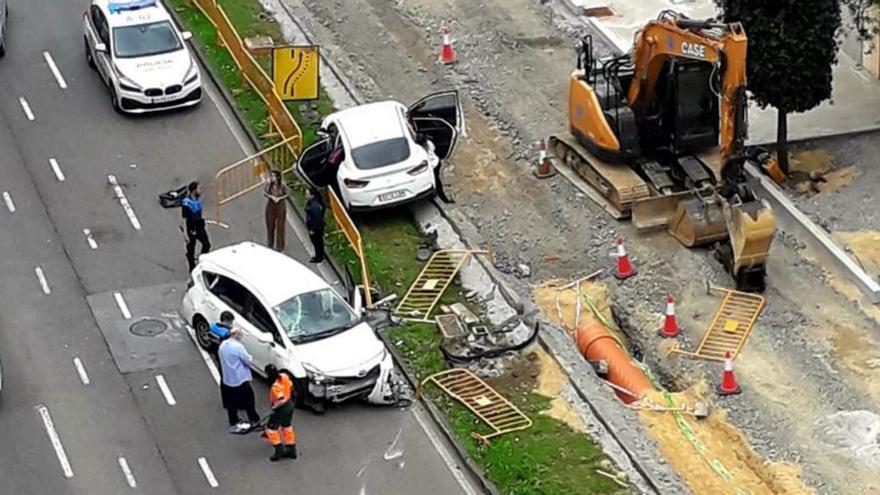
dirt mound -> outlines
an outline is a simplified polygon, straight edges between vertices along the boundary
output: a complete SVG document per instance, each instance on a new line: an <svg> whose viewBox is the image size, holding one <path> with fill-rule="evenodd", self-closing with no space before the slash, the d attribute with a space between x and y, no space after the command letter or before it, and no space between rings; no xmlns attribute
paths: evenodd
<svg viewBox="0 0 880 495"><path fill-rule="evenodd" d="M682 393L670 394L673 405L669 406L666 397L660 392L654 392L641 402L639 414L648 431L658 442L664 456L695 494L721 493L778 494L811 494L815 492L803 484L800 478L800 468L786 463L769 463L751 449L742 433L726 421L726 411L720 410L714 411L707 419L697 420L689 412L683 412L677 417L672 412L652 410L657 407L686 408L690 411L706 392L706 384L701 384Z"/></svg>
<svg viewBox="0 0 880 495"><path fill-rule="evenodd" d="M568 383L568 377L552 357L542 349L538 347L535 351L538 357L539 372L535 391L540 394L552 398L550 408L542 413L566 423L575 431L585 433L586 427L581 418L566 399L560 395L562 388Z"/></svg>
<svg viewBox="0 0 880 495"><path fill-rule="evenodd" d="M833 157L826 149L821 149L806 150L793 152L790 157L790 171L795 171L807 173L815 172L821 175L829 171L833 168Z"/></svg>

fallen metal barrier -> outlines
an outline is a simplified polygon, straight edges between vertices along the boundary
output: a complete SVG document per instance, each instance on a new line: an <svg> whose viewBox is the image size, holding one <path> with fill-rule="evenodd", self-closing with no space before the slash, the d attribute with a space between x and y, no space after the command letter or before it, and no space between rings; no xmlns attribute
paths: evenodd
<svg viewBox="0 0 880 495"><path fill-rule="evenodd" d="M490 255L490 251L484 250L444 250L438 251L433 254L394 311L405 319L434 323L434 320L428 320L432 311L455 276L470 256L479 254Z"/></svg>
<svg viewBox="0 0 880 495"><path fill-rule="evenodd" d="M429 376L423 380L417 393L429 382L433 383L450 396L459 402L491 428L493 432L487 435L472 432L471 436L488 444L490 439L506 433L523 430L532 426L533 422L519 409L469 370L461 368L454 368Z"/></svg>

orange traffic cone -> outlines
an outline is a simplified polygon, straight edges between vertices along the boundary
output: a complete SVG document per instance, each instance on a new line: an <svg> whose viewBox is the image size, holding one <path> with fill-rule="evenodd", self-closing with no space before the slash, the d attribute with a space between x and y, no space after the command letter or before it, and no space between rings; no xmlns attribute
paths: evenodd
<svg viewBox="0 0 880 495"><path fill-rule="evenodd" d="M673 296L668 295L666 299L666 306L664 326L659 332L662 337L669 338L673 338L677 336L680 331L675 313L675 305Z"/></svg>
<svg viewBox="0 0 880 495"><path fill-rule="evenodd" d="M737 383L733 367L733 361L731 352L727 351L725 355L724 368L721 384L718 385L716 389L717 393L722 396L733 395L741 393L741 389Z"/></svg>
<svg viewBox="0 0 880 495"><path fill-rule="evenodd" d="M618 237L617 242L617 249L615 255L617 258L617 266L614 274L616 278L623 280L635 275L637 272L630 260L624 246L624 241L623 237Z"/></svg>
<svg viewBox="0 0 880 495"><path fill-rule="evenodd" d="M450 28L444 25L442 28L442 46L439 58L440 63L445 64L451 64L455 62L455 55L450 37Z"/></svg>
<svg viewBox="0 0 880 495"><path fill-rule="evenodd" d="M547 178L555 175L555 171L552 166L550 159L547 153L546 142L543 138L540 142L538 163L536 167L533 171L533 174L538 178Z"/></svg>

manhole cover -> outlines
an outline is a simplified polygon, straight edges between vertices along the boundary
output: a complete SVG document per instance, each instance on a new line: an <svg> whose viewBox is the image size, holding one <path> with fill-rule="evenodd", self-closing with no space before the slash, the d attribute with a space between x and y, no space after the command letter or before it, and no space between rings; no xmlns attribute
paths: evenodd
<svg viewBox="0 0 880 495"><path fill-rule="evenodd" d="M168 325L163 321L151 318L144 318L130 325L130 332L136 335L146 337L150 337L158 335L166 331Z"/></svg>

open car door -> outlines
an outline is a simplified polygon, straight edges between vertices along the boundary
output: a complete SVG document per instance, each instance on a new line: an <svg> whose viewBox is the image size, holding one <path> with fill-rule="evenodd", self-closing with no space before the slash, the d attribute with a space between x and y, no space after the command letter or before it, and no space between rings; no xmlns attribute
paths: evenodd
<svg viewBox="0 0 880 495"><path fill-rule="evenodd" d="M328 159L333 151L331 140L327 137L314 143L302 152L297 162L297 171L306 183L312 187L321 189L333 184L336 178L337 170L328 163Z"/></svg>
<svg viewBox="0 0 880 495"><path fill-rule="evenodd" d="M407 112L408 119L415 131L427 137L434 145L436 155L442 160L448 158L453 152L459 135L466 136L465 123L458 92L454 90L428 95L410 106Z"/></svg>

